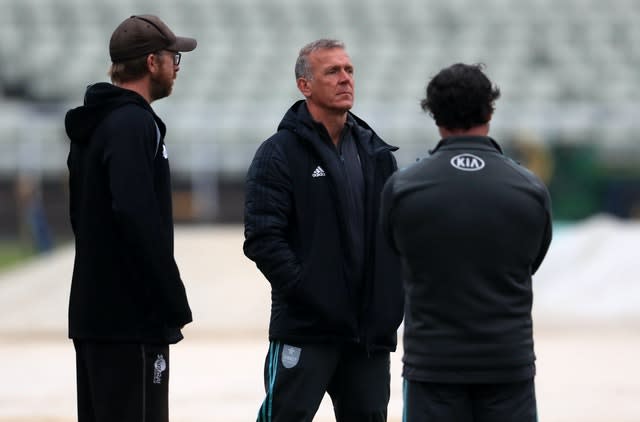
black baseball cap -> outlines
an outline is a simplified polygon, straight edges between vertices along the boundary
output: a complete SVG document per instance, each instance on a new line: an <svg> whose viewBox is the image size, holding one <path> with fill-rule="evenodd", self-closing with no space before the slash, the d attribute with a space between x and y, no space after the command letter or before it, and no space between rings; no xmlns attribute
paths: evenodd
<svg viewBox="0 0 640 422"><path fill-rule="evenodd" d="M161 50L169 50L179 52L189 52L196 48L197 42L194 38L182 37L176 36L162 20L154 15L133 15L122 22L114 31L110 39L109 50L112 62L116 63L139 57Z"/></svg>

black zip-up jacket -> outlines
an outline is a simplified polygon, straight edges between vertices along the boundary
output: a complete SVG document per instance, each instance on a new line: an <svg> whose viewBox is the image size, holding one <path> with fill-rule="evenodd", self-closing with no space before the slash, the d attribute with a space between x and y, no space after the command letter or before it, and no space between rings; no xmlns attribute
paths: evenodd
<svg viewBox="0 0 640 422"><path fill-rule="evenodd" d="M382 199L382 224L389 240L403 258L406 299L404 334L404 376L409 379L428 382L509 382L530 378L535 374L532 328L532 278L545 256L551 240L552 224L549 193L543 183L529 171L505 156L496 142L487 137L454 137L442 140L429 157L395 174L384 187Z"/></svg>
<svg viewBox="0 0 640 422"><path fill-rule="evenodd" d="M137 93L106 83L98 83L87 88L83 106L70 110L65 117L66 131L71 141L68 159L70 195L70 217L75 239L75 257L69 307L69 337L76 339L113 342L175 343L182 338L180 328L192 320L184 288L174 257L171 188L167 149L164 143L165 126L146 101Z"/></svg>
<svg viewBox="0 0 640 422"><path fill-rule="evenodd" d="M385 181L397 168L391 151L398 149L383 142L365 122L350 114L355 124L352 132L362 165L365 187L365 226L364 284L361 297L355 297L353 281L348 279L350 260L346 207L348 193L344 185L344 169L317 131L303 101L299 101L288 110L274 135L259 147L247 174L246 187L244 253L254 261L272 286L272 303L269 339L299 343L358 343L370 350L395 350L397 329L402 319L403 300L400 262L384 240L378 218L380 193Z"/></svg>

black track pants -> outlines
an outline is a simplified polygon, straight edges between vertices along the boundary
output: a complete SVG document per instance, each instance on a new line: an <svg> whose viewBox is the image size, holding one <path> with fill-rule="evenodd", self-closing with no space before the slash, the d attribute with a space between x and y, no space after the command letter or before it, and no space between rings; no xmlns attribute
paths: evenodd
<svg viewBox="0 0 640 422"><path fill-rule="evenodd" d="M73 340L76 351L78 422L168 422L169 345L156 345L88 342Z"/></svg>
<svg viewBox="0 0 640 422"><path fill-rule="evenodd" d="M404 411L403 422L537 422L537 413L534 380L530 379L522 382L487 384L453 384L418 382L404 380Z"/></svg>
<svg viewBox="0 0 640 422"><path fill-rule="evenodd" d="M326 391L332 399L337 422L382 422L386 421L390 390L390 361L389 352L378 352L367 355L363 350L339 345L316 345L284 344L280 342L271 342L265 364L265 383L266 397L258 413L257 422L312 422Z"/></svg>

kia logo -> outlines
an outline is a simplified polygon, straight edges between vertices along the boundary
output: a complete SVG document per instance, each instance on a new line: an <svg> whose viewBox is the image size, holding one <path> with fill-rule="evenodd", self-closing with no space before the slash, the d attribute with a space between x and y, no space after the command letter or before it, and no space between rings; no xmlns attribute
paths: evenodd
<svg viewBox="0 0 640 422"><path fill-rule="evenodd" d="M460 170L465 171L476 171L480 170L485 167L485 162L481 158L469 153L465 153L453 157L450 162L452 166Z"/></svg>

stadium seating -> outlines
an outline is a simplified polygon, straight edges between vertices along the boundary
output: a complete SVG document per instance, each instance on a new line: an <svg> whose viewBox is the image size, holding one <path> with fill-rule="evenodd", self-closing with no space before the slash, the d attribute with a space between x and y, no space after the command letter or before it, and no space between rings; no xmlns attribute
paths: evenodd
<svg viewBox="0 0 640 422"><path fill-rule="evenodd" d="M482 62L503 93L494 120L494 135L505 140L521 130L533 131L543 141L554 136L581 138L593 137L607 130L606 144L632 143L640 121L640 1L634 0L370 0L307 2L292 0L20 0L3 0L0 18L0 109L7 114L0 119L0 151L8 151L21 142L43 142L43 168L58 171L64 168L64 133L61 127L64 110L79 103L86 84L107 79L108 41L112 30L126 16L137 13L154 13L162 17L176 32L198 38L198 50L184 56L173 97L155 105L169 125L174 169L189 171L200 168L230 173L243 173L257 144L273 131L286 108L300 96L294 85L293 65L300 46L319 37L344 39L356 67L357 93L355 112L367 120L392 144L400 145L399 162L408 163L425 153L438 137L432 123L418 107L428 78L452 62ZM217 157L214 163L201 163L195 158L204 147ZM18 163L1 157L0 171L12 171Z"/></svg>

